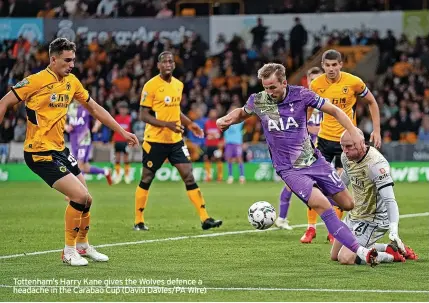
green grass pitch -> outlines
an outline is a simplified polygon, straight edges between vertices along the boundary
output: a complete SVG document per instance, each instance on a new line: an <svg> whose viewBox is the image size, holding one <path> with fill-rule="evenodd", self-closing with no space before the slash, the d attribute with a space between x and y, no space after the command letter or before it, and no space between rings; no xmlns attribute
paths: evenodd
<svg viewBox="0 0 429 303"><path fill-rule="evenodd" d="M342 266L329 260L330 245L325 241L327 233L324 226L319 226L314 244L304 245L298 241L306 228L297 226L293 231L274 230L256 233L247 221L247 210L252 203L259 200L269 201L278 209L278 198L282 185L278 183L253 183L228 185L215 183L200 184L210 216L225 220L221 228L203 232L195 210L189 201L182 183L153 183L145 216L150 232L133 232L135 184L108 187L105 183L90 183L89 187L94 199L90 239L93 245L108 244L98 250L110 256L109 263L89 263L88 267L78 268L62 265L59 252L44 252L63 248L63 219L66 203L62 196L43 183L0 183L1 200L0 223L0 301L7 301L381 301L429 301L428 275L429 271L429 219L427 215L402 218L400 222L400 237L419 254L420 260L403 263L383 264L375 268L364 266ZM103 282L131 283L150 280L176 293L154 293L154 289L135 288L73 287L60 289L56 287L33 288L48 293L34 294L18 293L28 288L17 287L22 278L57 281L68 280ZM429 213L429 189L427 184L396 184L395 189L401 215ZM288 216L292 225L306 224L306 207L294 196ZM198 289L172 288L169 280L196 280ZM38 255L20 255L20 253L43 252Z"/></svg>

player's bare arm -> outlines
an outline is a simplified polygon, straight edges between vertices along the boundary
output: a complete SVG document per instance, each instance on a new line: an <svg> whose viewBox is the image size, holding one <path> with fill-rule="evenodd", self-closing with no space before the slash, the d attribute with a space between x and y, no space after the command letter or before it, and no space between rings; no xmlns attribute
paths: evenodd
<svg viewBox="0 0 429 303"><path fill-rule="evenodd" d="M0 101L0 124L1 124L8 108L13 106L20 102L19 100L13 92L14 91L11 91L5 95Z"/></svg>
<svg viewBox="0 0 429 303"><path fill-rule="evenodd" d="M102 123L114 131L119 133L126 138L129 144L133 146L140 143L135 135L124 130L106 110L97 103L91 98L86 104L83 104L86 109L90 112L90 114Z"/></svg>
<svg viewBox="0 0 429 303"><path fill-rule="evenodd" d="M378 105L373 94L369 91L368 92L362 99L368 104L368 105L372 120L373 127L373 131L370 136L370 142L374 142L373 143L376 148L380 148L382 140L381 141L380 119L380 114Z"/></svg>
<svg viewBox="0 0 429 303"><path fill-rule="evenodd" d="M195 123L191 120L185 115L181 112L181 117L180 115L181 120L181 124L185 127L189 129L194 135L200 138L203 138L204 136L204 131Z"/></svg>
<svg viewBox="0 0 429 303"><path fill-rule="evenodd" d="M228 129L231 125L240 123L242 122L251 116L251 114L249 114L245 111L244 106L243 108L239 108L232 111L230 113L223 117L219 118L216 122L217 125L220 130L224 131Z"/></svg>
<svg viewBox="0 0 429 303"><path fill-rule="evenodd" d="M141 106L140 113L140 119L146 123L158 127L166 127L175 132L176 133L183 133L184 131L184 126L178 123L180 121L170 122L160 120L155 117L150 113L151 109L151 108L143 106Z"/></svg>
<svg viewBox="0 0 429 303"><path fill-rule="evenodd" d="M103 124L98 120L96 120L92 129L93 134L94 133L98 132Z"/></svg>
<svg viewBox="0 0 429 303"><path fill-rule="evenodd" d="M364 152L366 148L364 141L364 137L359 133L348 116L339 108L333 105L329 102L325 102L322 106L320 110L323 112L328 114L334 117L344 128L350 132L350 135L355 146L359 151Z"/></svg>

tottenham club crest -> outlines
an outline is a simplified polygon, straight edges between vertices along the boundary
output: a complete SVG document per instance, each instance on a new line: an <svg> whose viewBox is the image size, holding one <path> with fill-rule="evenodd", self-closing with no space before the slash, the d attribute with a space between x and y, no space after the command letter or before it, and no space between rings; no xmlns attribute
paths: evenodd
<svg viewBox="0 0 429 303"><path fill-rule="evenodd" d="M164 101L166 104L170 104L172 100L170 96L166 96L164 100Z"/></svg>

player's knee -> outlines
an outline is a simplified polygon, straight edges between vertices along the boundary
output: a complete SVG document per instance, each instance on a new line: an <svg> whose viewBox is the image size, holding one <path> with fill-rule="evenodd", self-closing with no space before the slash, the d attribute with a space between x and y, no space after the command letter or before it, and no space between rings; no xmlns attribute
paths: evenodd
<svg viewBox="0 0 429 303"><path fill-rule="evenodd" d="M144 168L143 170L143 174L141 180L141 182L148 184L151 184L155 176L155 173L154 173L148 169Z"/></svg>
<svg viewBox="0 0 429 303"><path fill-rule="evenodd" d="M345 211L349 211L353 209L355 205L355 203L353 197L350 195L348 195L344 200L342 206L341 204L341 208Z"/></svg>
<svg viewBox="0 0 429 303"><path fill-rule="evenodd" d="M86 188L75 192L72 196L69 197L71 200L77 203L82 204L91 204L92 202L92 198L88 191L87 192Z"/></svg>
<svg viewBox="0 0 429 303"><path fill-rule="evenodd" d="M183 180L186 185L189 185L197 183L195 181L194 175L193 177L192 169L188 170L183 174Z"/></svg>
<svg viewBox="0 0 429 303"><path fill-rule="evenodd" d="M338 258L337 259L340 264L345 265L351 265L355 264L355 258L356 258L354 254L340 254L342 253L338 254Z"/></svg>
<svg viewBox="0 0 429 303"><path fill-rule="evenodd" d="M330 256L332 261L338 261L338 252L331 252L331 255Z"/></svg>

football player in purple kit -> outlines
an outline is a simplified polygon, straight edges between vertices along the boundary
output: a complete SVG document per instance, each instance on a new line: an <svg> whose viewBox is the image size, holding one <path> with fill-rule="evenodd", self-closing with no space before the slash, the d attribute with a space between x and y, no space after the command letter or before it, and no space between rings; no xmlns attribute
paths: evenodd
<svg viewBox="0 0 429 303"><path fill-rule="evenodd" d="M71 153L77 158L78 166L82 173L99 175L97 174L104 174L109 185L112 185L112 182L110 170L96 167L89 164L89 157L91 150L91 129L92 117L84 107L76 102L72 102L69 107L69 110L67 114L67 124L65 128L68 133L69 133L70 137ZM97 130L102 124L97 120L93 127L93 131Z"/></svg>
<svg viewBox="0 0 429 303"><path fill-rule="evenodd" d="M360 245L353 234L343 222L339 220L331 204L325 196L331 196L336 203L345 210L351 210L354 206L354 200L336 172L315 147L310 138L307 128L307 108L313 107L336 118L343 127L349 131L352 144L361 152L365 149L364 138L358 132L346 114L326 100L304 87L287 85L285 66L275 63L267 63L258 72L258 78L262 80L264 91L251 95L244 106L217 120L218 127L223 131L232 125L242 122L253 114L257 115L261 122L269 149L274 167L277 173L291 190L309 207L315 210L323 220L328 230L341 243L355 253L368 264L372 266L377 265L377 251L373 248L369 249Z"/></svg>
<svg viewBox="0 0 429 303"><path fill-rule="evenodd" d="M287 220L287 216L290 204L292 193L290 189L285 185L280 195L279 210L279 215L275 223L277 227L288 230L292 230L292 228L289 224L289 221ZM322 119L322 112L315 109L312 113L307 123L307 128L310 135L312 143L316 145L317 136L320 128L320 123ZM323 73L322 69L318 67L312 67L307 72L307 81L309 87L311 81Z"/></svg>

